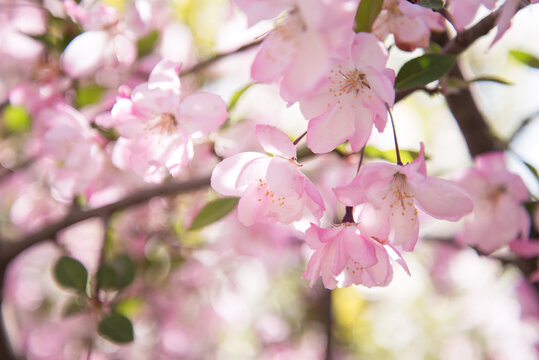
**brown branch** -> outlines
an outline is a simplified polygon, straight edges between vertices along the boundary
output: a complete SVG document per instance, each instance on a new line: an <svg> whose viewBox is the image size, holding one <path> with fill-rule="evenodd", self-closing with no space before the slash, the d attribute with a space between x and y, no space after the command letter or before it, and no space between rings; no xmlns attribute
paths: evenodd
<svg viewBox="0 0 539 360"><path fill-rule="evenodd" d="M4 319L3 311L1 311L2 304L2 300L0 297L0 353L1 359L6 360L16 360L17 358L14 352L11 344L9 338L6 327L6 323Z"/></svg>
<svg viewBox="0 0 539 360"><path fill-rule="evenodd" d="M184 71L180 71L180 76L188 75L199 71L214 63L223 58L232 55L248 50L259 45L264 39L258 39L250 43L246 44L235 50L223 53L218 54L214 56L196 64L190 68Z"/></svg>
<svg viewBox="0 0 539 360"><path fill-rule="evenodd" d="M156 196L163 196L186 193L207 187L210 183L209 176L180 183L176 182L167 183L141 190L113 203L97 208L86 210L78 210L71 212L60 220L24 237L18 241L1 241L0 270L4 270L8 263L24 250L38 243L47 239L51 239L61 230L69 226L87 219L98 217L104 217L109 216L116 211L143 203Z"/></svg>
<svg viewBox="0 0 539 360"><path fill-rule="evenodd" d="M497 18L501 12L502 8L502 7L494 11L485 17L475 25L468 29L459 33L443 47L443 53L457 55L461 53L479 38L487 34L496 24Z"/></svg>
<svg viewBox="0 0 539 360"><path fill-rule="evenodd" d="M477 106L469 89L462 89L456 93L446 95L446 101L466 141L471 156L474 157L482 153L493 151L504 150L504 144L493 136L486 121ZM463 79L462 73L458 64L456 64L449 75L459 79Z"/></svg>
<svg viewBox="0 0 539 360"><path fill-rule="evenodd" d="M10 176L14 174L18 171L26 168L31 165L35 162L36 158L30 158L28 159L23 161L17 164L12 167L4 167L4 166L0 164L0 182L4 181L5 180Z"/></svg>
<svg viewBox="0 0 539 360"><path fill-rule="evenodd" d="M326 334L326 341L325 360L331 360L332 358L334 337L333 336L333 326L332 303L332 291L324 288L322 291L320 302L321 302L321 316L323 321L325 334Z"/></svg>
<svg viewBox="0 0 539 360"><path fill-rule="evenodd" d="M442 54L458 55L464 51L478 39L486 34L495 27L497 19L501 12L502 8L500 8L486 16L476 24L468 29L458 33L455 37L448 41L444 42ZM432 90L427 89L424 87L416 87L412 88L406 89L396 91L395 102L397 102L401 100L417 90L422 90L426 91L430 94L432 94ZM518 11L525 7L526 5L521 3L517 11Z"/></svg>

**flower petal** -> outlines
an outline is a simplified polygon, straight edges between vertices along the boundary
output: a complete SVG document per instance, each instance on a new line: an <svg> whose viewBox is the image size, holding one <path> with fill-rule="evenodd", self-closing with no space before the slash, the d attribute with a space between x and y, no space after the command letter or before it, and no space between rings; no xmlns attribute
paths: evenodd
<svg viewBox="0 0 539 360"><path fill-rule="evenodd" d="M219 163L214 169L211 178L211 185L214 190L219 193L226 196L238 196L242 194L242 191L237 189L236 184L238 178L245 165L253 160L263 158L264 154L253 152L243 152L245 153L240 153L226 159Z"/></svg>
<svg viewBox="0 0 539 360"><path fill-rule="evenodd" d="M72 77L76 78L88 75L98 69L102 65L105 50L109 37L105 31L86 31L73 39L66 48L61 58L61 64L64 71Z"/></svg>
<svg viewBox="0 0 539 360"><path fill-rule="evenodd" d="M331 151L344 142L354 131L354 113L347 111L339 111L338 106L333 106L321 115L310 120L309 123L307 133L307 146L315 153L326 153Z"/></svg>
<svg viewBox="0 0 539 360"><path fill-rule="evenodd" d="M252 226L258 221L264 206L267 200L262 198L260 201L257 192L257 184L251 184L246 190L244 194L241 197L238 203L238 220L245 226Z"/></svg>
<svg viewBox="0 0 539 360"><path fill-rule="evenodd" d="M426 213L438 219L443 219L453 221L457 221L463 216L471 212L473 208L473 202L469 195L460 187L456 184L452 182L434 177L428 176L425 185L418 189L414 189L412 192L418 207Z"/></svg>
<svg viewBox="0 0 539 360"><path fill-rule="evenodd" d="M358 233L356 226L346 226L344 233L344 241L348 255L362 267L370 267L377 263L377 260L374 247L371 242L364 237Z"/></svg>
<svg viewBox="0 0 539 360"><path fill-rule="evenodd" d="M306 31L298 40L300 44L297 55L292 64L286 71L285 75L281 84L285 89L288 101L295 101L312 91L329 69L330 62L328 55L328 50L323 37L318 32L310 31Z"/></svg>
<svg viewBox="0 0 539 360"><path fill-rule="evenodd" d="M185 97L180 104L180 118L179 120L180 126L193 135L207 134L218 129L225 121L228 115L226 104L221 97L215 94L203 92L199 92Z"/></svg>
<svg viewBox="0 0 539 360"><path fill-rule="evenodd" d="M303 175L298 168L287 160L280 158L271 158L267 169L266 180L269 189L279 195L292 195L297 197L303 193Z"/></svg>
<svg viewBox="0 0 539 360"><path fill-rule="evenodd" d="M288 159L291 158L295 158L296 154L296 149L294 145L287 135L283 132L273 126L267 125L256 125L256 137L258 141L262 146L266 152L277 156L281 156Z"/></svg>

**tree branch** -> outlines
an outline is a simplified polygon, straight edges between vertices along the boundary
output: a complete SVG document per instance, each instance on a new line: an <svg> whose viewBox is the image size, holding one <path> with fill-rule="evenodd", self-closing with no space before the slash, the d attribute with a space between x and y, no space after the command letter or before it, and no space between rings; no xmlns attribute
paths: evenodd
<svg viewBox="0 0 539 360"><path fill-rule="evenodd" d="M210 176L179 183L175 182L166 183L138 191L116 202L97 208L86 210L76 210L71 212L60 220L24 237L18 241L9 242L5 240L1 242L0 266L0 270L4 270L8 263L24 250L44 240L53 238L59 231L69 226L87 219L95 217L104 217L109 216L116 211L143 203L156 196L163 196L186 193L209 186L210 182Z"/></svg>
<svg viewBox="0 0 539 360"><path fill-rule="evenodd" d="M494 137L490 130L488 125L478 108L469 89L462 89L456 93L446 95L446 100L451 111L466 141L470 154L473 157L486 152L503 150L504 146L501 141ZM451 71L449 75L464 80L458 62Z"/></svg>
<svg viewBox="0 0 539 360"><path fill-rule="evenodd" d="M476 24L470 28L459 33L443 47L443 53L457 55L461 53L479 38L485 35L496 25L496 21L502 9L502 6L495 11L489 14ZM519 9L523 8L522 5Z"/></svg>
<svg viewBox="0 0 539 360"><path fill-rule="evenodd" d="M218 54L214 56L196 64L190 68L184 71L180 71L180 76L188 75L199 71L212 64L225 57L239 53L250 49L260 44L264 40L261 38L240 47L238 49L227 52Z"/></svg>

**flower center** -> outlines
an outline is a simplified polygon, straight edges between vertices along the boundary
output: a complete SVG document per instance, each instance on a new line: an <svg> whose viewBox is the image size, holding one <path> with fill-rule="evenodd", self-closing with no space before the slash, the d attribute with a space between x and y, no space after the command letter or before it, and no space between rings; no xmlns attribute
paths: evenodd
<svg viewBox="0 0 539 360"><path fill-rule="evenodd" d="M396 173L391 183L389 193L393 200L390 205L391 210L393 216L395 211L398 209L401 211L401 215L405 216L406 206L414 207L413 199L413 195L409 194L406 190L406 175L400 173ZM418 210L414 209L414 214L417 215L417 211ZM383 197L384 201L387 195Z"/></svg>
<svg viewBox="0 0 539 360"><path fill-rule="evenodd" d="M290 11L284 19L282 18L278 19L275 25L274 31L279 38L284 41L290 41L298 38L300 34L305 31L306 27L302 20L297 11Z"/></svg>
<svg viewBox="0 0 539 360"><path fill-rule="evenodd" d="M271 201L272 204L276 204L280 207L284 206L286 200L285 196L279 197L280 196L275 196L275 193L268 188L267 184L263 179L259 178L258 181L257 188L258 202L262 202L263 199L266 198Z"/></svg>
<svg viewBox="0 0 539 360"><path fill-rule="evenodd" d="M150 128L150 130L156 130L162 134L172 135L175 131L177 129L178 123L173 113L165 112L160 115L158 119Z"/></svg>
<svg viewBox="0 0 539 360"><path fill-rule="evenodd" d="M363 92L365 88L371 89L370 85L367 79L366 74L355 68L346 72L342 70L342 66L340 64L336 70L333 69L329 72L333 75L331 81L331 82L336 88L335 90L333 87L329 89L330 93L333 93L335 97L337 96L341 96L345 94L353 94L357 95L361 92Z"/></svg>

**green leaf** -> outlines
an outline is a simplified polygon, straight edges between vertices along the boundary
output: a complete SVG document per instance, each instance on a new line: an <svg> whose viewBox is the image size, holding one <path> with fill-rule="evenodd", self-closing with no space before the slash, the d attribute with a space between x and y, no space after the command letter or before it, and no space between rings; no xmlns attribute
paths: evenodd
<svg viewBox="0 0 539 360"><path fill-rule="evenodd" d="M523 161L523 162L527 168L528 168L530 172L532 172L536 179L539 179L539 173L537 169L532 165L529 163L525 161Z"/></svg>
<svg viewBox="0 0 539 360"><path fill-rule="evenodd" d="M62 256L55 265L54 270L54 277L57 282L63 287L77 290L85 292L88 278L88 273L83 264L77 260L66 256Z"/></svg>
<svg viewBox="0 0 539 360"><path fill-rule="evenodd" d="M122 344L128 343L134 341L134 335L133 326L129 318L128 318L123 315L114 312L109 315L105 317L99 322L98 327L98 333L105 338L111 341Z"/></svg>
<svg viewBox="0 0 539 360"><path fill-rule="evenodd" d="M533 68L539 68L539 59L533 55L523 51L517 50L510 50L509 52L513 57L514 58L520 62Z"/></svg>
<svg viewBox="0 0 539 360"><path fill-rule="evenodd" d="M228 110L229 111L234 108L236 104L240 98L253 84L254 83L250 83L240 89L233 94L229 103Z"/></svg>
<svg viewBox="0 0 539 360"><path fill-rule="evenodd" d="M119 313L126 316L135 316L140 313L144 306L144 301L140 298L126 298L128 299L123 299L116 305L115 310Z"/></svg>
<svg viewBox="0 0 539 360"><path fill-rule="evenodd" d="M536 207L539 206L539 201L528 201L524 203L524 205L527 211L530 215L534 213Z"/></svg>
<svg viewBox="0 0 539 360"><path fill-rule="evenodd" d="M101 98L104 91L104 88L97 85L88 85L90 86L80 87L77 89L75 101L77 108L81 108L87 105L94 104L98 102Z"/></svg>
<svg viewBox="0 0 539 360"><path fill-rule="evenodd" d="M105 128L100 126L93 122L90 124L92 128L96 129L100 134L102 136L106 139L110 141L114 141L118 139L119 135L116 129L114 128Z"/></svg>
<svg viewBox="0 0 539 360"><path fill-rule="evenodd" d="M115 278L115 272L112 266L108 264L104 263L99 266L99 268L97 272L97 281L100 287L107 289L115 288L116 281Z"/></svg>
<svg viewBox="0 0 539 360"><path fill-rule="evenodd" d="M120 290L128 286L135 278L135 266L130 257L126 254L117 254L110 263L104 263L100 265L97 275L97 281L102 288Z"/></svg>
<svg viewBox="0 0 539 360"><path fill-rule="evenodd" d="M379 14L382 8L383 0L361 0L358 6L355 16L354 28L354 32L370 32L373 24L375 20Z"/></svg>
<svg viewBox="0 0 539 360"><path fill-rule="evenodd" d="M365 156L372 158L377 158L389 161L395 164L397 159L395 150L389 150L383 151L379 149L372 146L365 146ZM410 150L404 150L400 149L400 156L403 163L407 163L412 162L418 155L419 157L419 152Z"/></svg>
<svg viewBox="0 0 539 360"><path fill-rule="evenodd" d="M426 54L406 62L399 71L396 77L395 84L395 89L404 89L414 87L423 86L438 79L450 70L456 59L455 55L433 54Z"/></svg>
<svg viewBox="0 0 539 360"><path fill-rule="evenodd" d="M442 0L422 0L414 1L412 0L411 2L420 6L427 8L436 10L441 9L444 7L444 1Z"/></svg>
<svg viewBox="0 0 539 360"><path fill-rule="evenodd" d="M136 269L134 264L130 257L126 254L118 254L113 258L112 263L112 267L115 272L115 282L116 288L121 289L127 287L133 281L135 277L135 273Z"/></svg>
<svg viewBox="0 0 539 360"><path fill-rule="evenodd" d="M30 128L30 124L31 120L29 115L23 107L8 105L4 108L2 114L3 124L6 130L13 133L16 133L28 131Z"/></svg>
<svg viewBox="0 0 539 360"><path fill-rule="evenodd" d="M141 58L152 53L156 45L159 36L159 32L157 30L153 30L147 35L137 40L137 52L138 58Z"/></svg>
<svg viewBox="0 0 539 360"><path fill-rule="evenodd" d="M240 198L234 197L228 198L223 198L215 200L210 202L198 213L193 222L189 230L194 230L199 229L216 221L222 218L232 211L236 206Z"/></svg>
<svg viewBox="0 0 539 360"><path fill-rule="evenodd" d="M513 83L501 77L499 77L495 75L483 75L481 76L476 77L473 79L468 81L469 83L474 82L481 82L485 81L490 82L494 82L499 84L508 85L513 85Z"/></svg>

